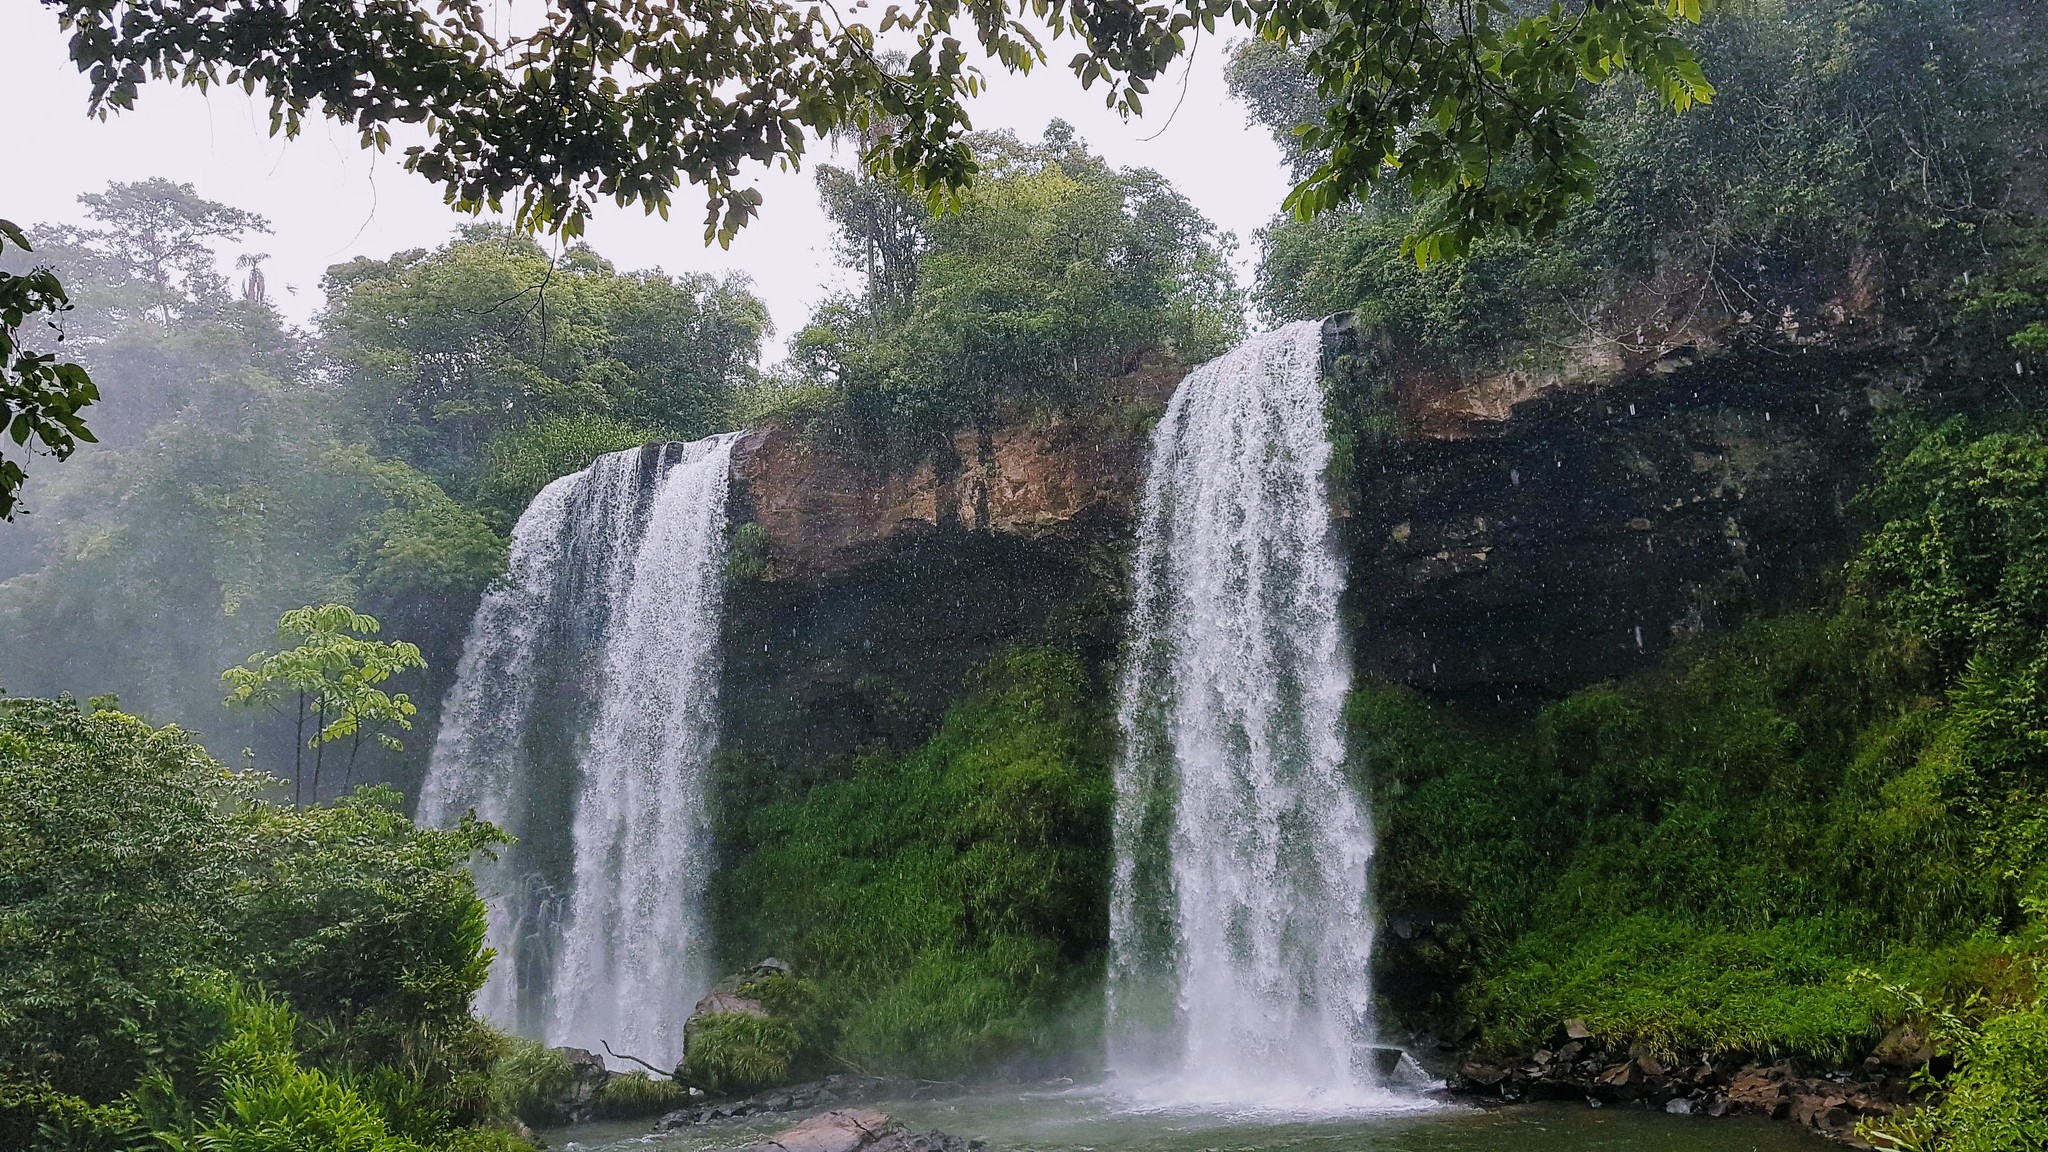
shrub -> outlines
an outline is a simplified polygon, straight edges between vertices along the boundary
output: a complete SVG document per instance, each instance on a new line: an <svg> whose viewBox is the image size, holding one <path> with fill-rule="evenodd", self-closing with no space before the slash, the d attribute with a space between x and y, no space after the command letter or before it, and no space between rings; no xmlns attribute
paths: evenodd
<svg viewBox="0 0 2048 1152"><path fill-rule="evenodd" d="M597 1098L597 1111L600 1116L613 1119L628 1119L660 1114L680 1106L687 1098L683 1086L672 1079L654 1079L646 1073L637 1071L610 1076Z"/></svg>
<svg viewBox="0 0 2048 1152"><path fill-rule="evenodd" d="M685 1067L687 1079L708 1091L721 1094L742 1094L786 1081L803 1043L793 1022L739 1011L699 1016L692 1024Z"/></svg>
<svg viewBox="0 0 2048 1152"><path fill-rule="evenodd" d="M448 831L418 830L401 814L395 793L371 788L329 806L286 808L258 798L277 781L224 769L186 733L102 708L87 715L66 699L0 701L0 940L0 1086L5 1084L0 1133L32 1131L41 1123L73 1132L117 1126L124 1103L146 1081L159 1105L175 1100L196 1108L216 1098L220 1062L239 1052L271 1061L249 1072L225 1105L256 1116L298 1098L326 1102L337 1133L356 1131L358 1106L376 1111L379 1127L425 1138L482 1116L477 1084L497 1041L469 1015L469 998L485 977L481 904L462 862L502 837L474 820ZM294 1064L302 1050L317 1068L343 1070L364 1090L346 1092ZM252 1147L253 1135L226 1133L223 1148Z"/></svg>
<svg viewBox="0 0 2048 1152"><path fill-rule="evenodd" d="M1489 1022L1490 1042L1530 1048L1551 1039L1564 1019L1577 1017L1610 1043L1642 1043L1659 1053L1802 1057L1837 1063L1862 1054L1880 1037L1890 1009L1875 988L1851 980L1858 966L1817 939L1812 927L1793 924L1756 931L1712 930L1637 915L1606 925L1573 924L1565 930L1531 933L1475 990L1474 1002Z"/></svg>
<svg viewBox="0 0 2048 1152"><path fill-rule="evenodd" d="M490 1091L497 1115L514 1117L531 1126L542 1127L559 1123L566 1119L559 1111L560 1103L573 1090L576 1071L564 1056L540 1043L522 1038L507 1038L503 1051L490 1068Z"/></svg>

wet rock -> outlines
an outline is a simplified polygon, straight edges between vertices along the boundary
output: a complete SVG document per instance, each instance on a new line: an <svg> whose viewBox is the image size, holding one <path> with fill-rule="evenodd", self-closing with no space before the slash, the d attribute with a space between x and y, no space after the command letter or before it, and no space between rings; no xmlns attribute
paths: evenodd
<svg viewBox="0 0 2048 1152"><path fill-rule="evenodd" d="M883 1112L866 1109L842 1109L813 1116L776 1134L770 1139L747 1147L743 1152L978 1152L984 1143L940 1132L912 1133Z"/></svg>
<svg viewBox="0 0 2048 1152"><path fill-rule="evenodd" d="M1726 1097L1735 1108L1777 1118L1784 1118L1789 1108L1787 1082L1790 1078L1788 1069L1782 1066L1765 1068L1752 1066L1737 1074L1728 1087Z"/></svg>
<svg viewBox="0 0 2048 1152"><path fill-rule="evenodd" d="M818 1081L769 1089L745 1099L712 1102L670 1112L662 1117L656 1126L661 1130L671 1130L740 1117L802 1112L817 1108L926 1096L958 1086L924 1084L907 1080L837 1074Z"/></svg>
<svg viewBox="0 0 2048 1152"><path fill-rule="evenodd" d="M1406 1055L1402 1049L1382 1046L1369 1049L1370 1059L1374 1070L1381 1081L1389 1080L1399 1072Z"/></svg>
<svg viewBox="0 0 2048 1152"><path fill-rule="evenodd" d="M568 1081L560 1094L545 1105L544 1112L570 1123L582 1122L593 1117L599 1095L611 1075L602 1058L586 1050L569 1047L558 1047L550 1050L565 1060L570 1070Z"/></svg>
<svg viewBox="0 0 2048 1152"><path fill-rule="evenodd" d="M1469 1061L1449 1080L1450 1090L1497 1100L1534 1099L1583 1099L1591 1107L1624 1103L1660 1109L1670 1114L1715 1117L1746 1114L1791 1121L1832 1139L1858 1147L1869 1147L1855 1131L1864 1120L1890 1115L1901 1102L1887 1096L1885 1077L1860 1076L1845 1068L1804 1075L1791 1064L1717 1065L1707 1053L1682 1059L1637 1045L1626 1059L1591 1042L1574 1041L1554 1052L1542 1048L1517 1061L1498 1057Z"/></svg>
<svg viewBox="0 0 2048 1152"><path fill-rule="evenodd" d="M1499 1084L1509 1076L1509 1069L1476 1062L1469 1062L1460 1069L1460 1076L1463 1080L1482 1087L1491 1087Z"/></svg>
<svg viewBox="0 0 2048 1152"><path fill-rule="evenodd" d="M1928 1063L1936 1054L1932 1042L1923 1030L1913 1022L1906 1022L1892 1029L1871 1053L1871 1058L1881 1065L1901 1069L1911 1069Z"/></svg>

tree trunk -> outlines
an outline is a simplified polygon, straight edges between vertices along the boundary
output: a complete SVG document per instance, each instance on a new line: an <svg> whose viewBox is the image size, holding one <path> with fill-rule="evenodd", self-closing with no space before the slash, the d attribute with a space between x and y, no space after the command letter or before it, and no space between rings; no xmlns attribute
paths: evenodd
<svg viewBox="0 0 2048 1152"><path fill-rule="evenodd" d="M315 758L311 790L311 802L317 804L319 800L319 785L326 741L318 736L325 731L325 717L324 713L325 703L324 698L315 710L316 735Z"/></svg>
<svg viewBox="0 0 2048 1152"><path fill-rule="evenodd" d="M297 713L293 780L295 804L303 803L303 752L305 748L304 730L306 717L306 700L304 690L298 692L298 715Z"/></svg>
<svg viewBox="0 0 2048 1152"><path fill-rule="evenodd" d="M352 781L353 770L358 757L362 740L361 721L359 718L353 739L350 755L344 770L344 780L342 792L345 796L348 792Z"/></svg>

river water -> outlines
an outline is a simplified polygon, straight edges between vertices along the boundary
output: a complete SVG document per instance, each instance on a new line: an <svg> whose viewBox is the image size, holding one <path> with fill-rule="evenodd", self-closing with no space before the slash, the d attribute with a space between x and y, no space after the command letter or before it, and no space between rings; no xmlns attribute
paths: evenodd
<svg viewBox="0 0 2048 1152"><path fill-rule="evenodd" d="M1823 1152L1837 1146L1801 1128L1750 1117L1711 1118L1667 1115L1641 1107L1546 1103L1487 1109L1417 1100L1413 1105L1337 1116L1290 1115L1271 1112L1182 1111L1128 1107L1096 1089L986 1091L949 1099L877 1105L916 1131L938 1130L987 1141L989 1152ZM549 1146L567 1152L719 1152L763 1139L791 1122L784 1117L728 1122L670 1133L650 1134L648 1122L592 1124L542 1134Z"/></svg>

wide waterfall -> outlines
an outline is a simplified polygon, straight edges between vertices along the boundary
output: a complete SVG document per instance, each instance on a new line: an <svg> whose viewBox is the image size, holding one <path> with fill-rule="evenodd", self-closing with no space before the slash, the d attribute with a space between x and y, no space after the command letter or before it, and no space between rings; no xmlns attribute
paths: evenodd
<svg viewBox="0 0 2048 1152"><path fill-rule="evenodd" d="M478 1005L487 1017L527 1035L595 1050L601 1043L666 1065L679 1061L687 1010L706 982L702 900L711 847L704 782L716 738L728 470L733 436L720 436L684 445L657 445L606 455L581 472L554 481L535 498L514 529L509 570L487 593L472 622L420 798L421 821L446 825L471 809L519 838L500 860L479 870L498 959Z"/></svg>
<svg viewBox="0 0 2048 1152"><path fill-rule="evenodd" d="M1301 322L1255 338L1187 376L1154 434L1143 506L1120 716L1125 746L1119 766L1110 986L1111 1066L1120 1082L1180 1101L1229 1104L1340 1103L1370 1092L1371 920L1366 879L1373 845L1365 807L1346 775L1342 707L1350 684L1338 616L1343 574L1333 546L1325 470L1331 456L1322 396L1319 325Z"/></svg>

